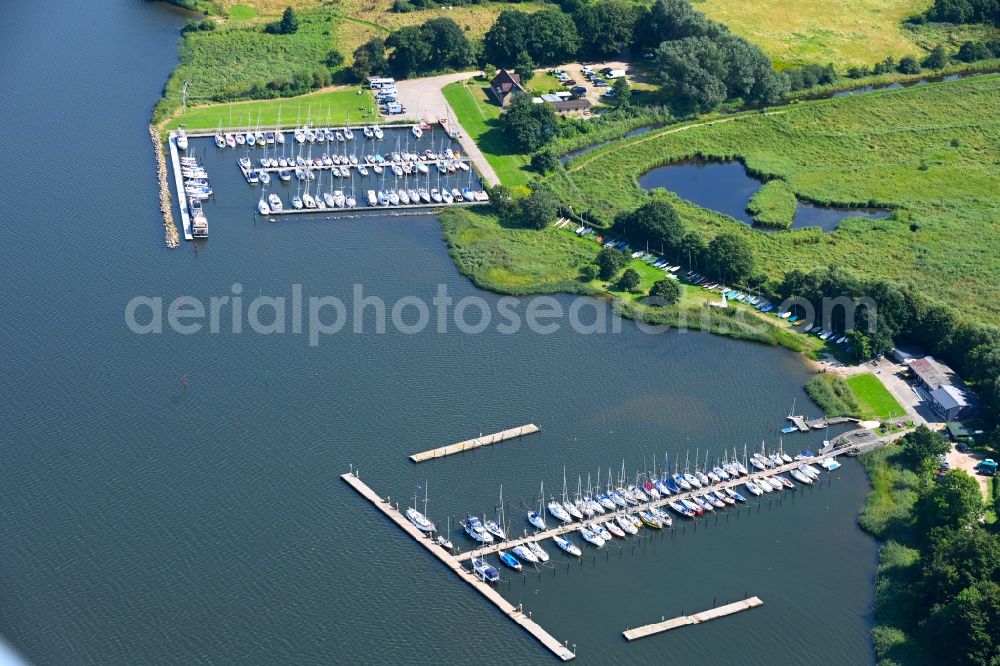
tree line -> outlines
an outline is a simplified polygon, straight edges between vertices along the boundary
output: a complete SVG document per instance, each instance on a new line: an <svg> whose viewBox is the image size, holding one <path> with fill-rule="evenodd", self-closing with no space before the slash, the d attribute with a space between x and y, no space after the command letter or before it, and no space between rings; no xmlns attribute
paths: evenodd
<svg viewBox="0 0 1000 666"><path fill-rule="evenodd" d="M976 480L961 470L940 471L937 457L951 448L945 436L921 426L905 437L897 451L891 451L887 459L900 466L891 472L896 479L915 478L912 490L891 489L895 502L906 507L904 493L916 493L909 509L874 531L884 541L876 587L876 626L871 634L879 664L912 663L945 663L965 666L1000 663L1000 637L996 630L1000 625L1000 538L993 527L981 524L985 504ZM865 455L884 456L883 451Z"/></svg>
<svg viewBox="0 0 1000 666"><path fill-rule="evenodd" d="M931 299L907 283L902 285L880 280L866 280L840 267L830 266L805 272L795 269L788 272L779 283L766 286L776 300L797 297L808 301L817 313L822 312L823 299L844 296L850 299L871 298L874 308L862 304L855 312L854 330L849 333L852 348L860 360L888 353L896 343L910 343L918 345L955 368L965 379L974 385L983 404L985 415L992 422L1000 421L1000 328L963 317L951 307ZM832 312L831 326L837 330L845 330L847 311L837 306Z"/></svg>

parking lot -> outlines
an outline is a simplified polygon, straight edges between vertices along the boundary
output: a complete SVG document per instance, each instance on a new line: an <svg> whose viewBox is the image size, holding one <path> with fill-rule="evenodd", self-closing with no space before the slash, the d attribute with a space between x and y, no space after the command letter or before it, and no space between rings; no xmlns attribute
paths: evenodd
<svg viewBox="0 0 1000 666"><path fill-rule="evenodd" d="M574 87L578 86L582 89L579 94L574 94L575 97L588 99L592 104L607 104L613 101L611 97L605 96L606 91L610 91L615 78L619 78L619 74L631 83L631 77L629 73L629 64L622 61L611 61L599 63L571 63L549 70L552 75L560 78L566 89L571 91ZM613 75L609 76L602 73L602 70L611 70ZM563 77L558 76L561 71Z"/></svg>

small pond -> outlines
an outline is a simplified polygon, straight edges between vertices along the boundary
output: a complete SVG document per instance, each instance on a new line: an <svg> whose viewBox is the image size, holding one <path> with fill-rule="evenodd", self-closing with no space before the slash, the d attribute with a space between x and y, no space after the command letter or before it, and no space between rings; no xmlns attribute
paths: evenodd
<svg viewBox="0 0 1000 666"><path fill-rule="evenodd" d="M680 197L707 209L722 213L749 225L753 225L753 219L746 210L749 200L762 185L762 181L749 175L740 161L724 162L692 159L671 164L651 170L639 178L639 185L648 191L657 188L663 188L675 193ZM858 217L868 219L880 219L890 216L890 210L873 208L846 208L826 206L799 201L791 228L818 227L826 231L833 231L845 217ZM764 227L754 227L766 231Z"/></svg>

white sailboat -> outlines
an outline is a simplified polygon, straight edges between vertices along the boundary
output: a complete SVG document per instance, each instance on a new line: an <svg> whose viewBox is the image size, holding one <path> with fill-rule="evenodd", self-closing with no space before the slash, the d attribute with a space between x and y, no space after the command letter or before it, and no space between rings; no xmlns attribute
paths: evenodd
<svg viewBox="0 0 1000 666"><path fill-rule="evenodd" d="M425 491L424 510L423 514L415 508L417 500L416 491L414 497L414 506L407 508L405 513L408 520L416 527L423 532L430 533L436 531L435 525L426 517L428 498L427 482L425 481L424 487Z"/></svg>

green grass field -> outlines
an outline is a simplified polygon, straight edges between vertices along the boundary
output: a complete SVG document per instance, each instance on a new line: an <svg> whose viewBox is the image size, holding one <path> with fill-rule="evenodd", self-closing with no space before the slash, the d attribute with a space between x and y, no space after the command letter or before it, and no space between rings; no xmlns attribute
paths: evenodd
<svg viewBox="0 0 1000 666"><path fill-rule="evenodd" d="M849 65L873 64L891 55L898 59L905 55L921 56L938 42L957 44L973 35L996 32L992 29L971 31L961 26L943 26L910 28L903 23L905 19L924 11L932 4L930 0L799 0L793 3L776 4L762 0L705 0L694 5L697 9L764 49L780 68L810 63L821 64L834 63L842 71Z"/></svg>
<svg viewBox="0 0 1000 666"><path fill-rule="evenodd" d="M527 184L531 174L527 169L530 160L524 155L512 152L509 143L502 133L499 121L501 108L487 100L483 83L473 80L469 82L458 82L450 84L443 89L444 94L459 122L476 143L496 172L502 183L509 185Z"/></svg>
<svg viewBox="0 0 1000 666"><path fill-rule="evenodd" d="M205 129L215 130L221 121L222 127L236 127L255 126L259 122L264 127L277 127L280 113L281 126L293 127L297 124L303 124L310 116L314 125L325 125L329 116L329 124L341 125L350 120L352 124L366 124L374 121L378 113L377 109L373 110L373 99L369 91L358 92L359 88L351 87L318 92L296 97L216 104L189 108L186 112L171 119L167 125L168 129L184 125L188 130Z"/></svg>
<svg viewBox="0 0 1000 666"><path fill-rule="evenodd" d="M862 418L869 419L886 420L903 417L905 412L900 404L875 375L868 373L864 373L851 376L846 379L846 383L855 397L861 409Z"/></svg>
<svg viewBox="0 0 1000 666"><path fill-rule="evenodd" d="M649 197L638 185L636 177L657 166L695 155L725 159L740 157L754 172L784 179L799 197L822 203L879 204L898 209L891 218L876 221L848 220L831 234L813 228L766 234L749 229L745 224L673 197L683 222L709 238L727 229L743 235L752 243L760 269L772 279L778 279L788 270L835 264L867 277L910 283L932 298L961 309L968 316L1000 323L1000 248L995 225L1000 216L1000 115L1000 75L983 75L963 80L798 104L765 113L749 112L657 130L633 139L613 142L570 163L570 168L549 178L563 199L596 220L610 222L617 211L637 206Z"/></svg>

